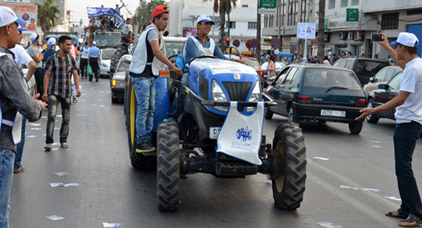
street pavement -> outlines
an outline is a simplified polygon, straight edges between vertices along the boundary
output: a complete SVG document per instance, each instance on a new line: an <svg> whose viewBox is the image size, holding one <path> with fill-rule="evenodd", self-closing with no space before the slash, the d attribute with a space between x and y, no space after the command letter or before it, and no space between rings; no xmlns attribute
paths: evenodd
<svg viewBox="0 0 422 228"><path fill-rule="evenodd" d="M112 105L108 79L101 79L98 83L85 80L81 82L83 95L77 104L71 106L70 132L68 140L70 148L62 150L57 143L51 152L44 152L47 111L44 111L42 120L27 125L26 143L23 158L24 172L14 175L12 190L10 219L12 228L38 228L103 227L103 223L120 223L126 228L153 227L286 227L292 228L317 227L344 227L398 227L399 220L384 216L385 211L399 208L400 201L385 198L385 196L399 197L395 178L392 135L394 130L394 121L381 119L377 125L365 123L361 135L350 135L347 124L335 123L320 124L316 123L307 123L302 125L307 149L307 175L305 196L300 208L293 211L283 211L274 207L271 184L264 175L260 174L240 179L220 179L210 175L202 174L188 175L188 179L180 181L181 191L181 203L177 212L171 213L158 212L155 196L156 182L155 172L142 172L131 167L129 157L123 110L123 105ZM422 186L422 141L418 140L413 165L418 183ZM264 132L267 136L267 142L271 142L276 125L287 120L275 114L273 120L264 122ZM49 183L55 182L72 183L80 183L80 186L52 188ZM61 118L57 118L54 140L58 143ZM45 218L52 215L65 217L61 220L55 221ZM66 172L71 175L57 176L53 172Z"/></svg>

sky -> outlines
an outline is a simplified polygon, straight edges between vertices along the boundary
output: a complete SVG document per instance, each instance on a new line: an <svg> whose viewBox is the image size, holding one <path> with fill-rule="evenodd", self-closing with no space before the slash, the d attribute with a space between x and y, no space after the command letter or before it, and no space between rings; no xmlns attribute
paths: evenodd
<svg viewBox="0 0 422 228"><path fill-rule="evenodd" d="M67 9L73 11L73 23L79 23L80 19L84 20L83 21L83 25L86 26L88 25L87 7L101 7L101 3L102 4L106 7L115 8L115 5L118 4L121 6L121 4L120 0L104 0L100 1L96 0L66 0L67 4ZM123 0L127 6L130 12L133 14L135 13L135 11L139 4L139 0ZM124 16L125 19L129 16L133 16L133 15L129 15L128 11L127 11L124 6L121 10L121 12Z"/></svg>

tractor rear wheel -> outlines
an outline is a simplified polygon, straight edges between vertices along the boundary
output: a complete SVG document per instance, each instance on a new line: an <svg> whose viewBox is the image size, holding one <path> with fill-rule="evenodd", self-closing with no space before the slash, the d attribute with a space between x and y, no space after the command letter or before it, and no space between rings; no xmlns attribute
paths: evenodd
<svg viewBox="0 0 422 228"><path fill-rule="evenodd" d="M157 192L156 192L159 210L162 211L174 211L177 209L179 202L179 193L180 185L179 187L180 173L180 160L179 137L179 129L177 123L174 121L165 120L158 126L157 139L158 144L157 153Z"/></svg>
<svg viewBox="0 0 422 228"><path fill-rule="evenodd" d="M284 123L278 126L275 132L275 136L273 142L273 149L270 155L270 160L273 164L273 173L271 176L272 182L273 196L276 208L287 210L293 210L299 208L302 201L305 189L306 169L306 149L301 129L298 124Z"/></svg>

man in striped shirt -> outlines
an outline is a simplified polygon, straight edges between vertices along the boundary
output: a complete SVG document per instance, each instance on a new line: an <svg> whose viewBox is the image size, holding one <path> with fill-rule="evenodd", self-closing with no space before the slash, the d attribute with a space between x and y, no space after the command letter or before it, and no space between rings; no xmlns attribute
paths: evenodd
<svg viewBox="0 0 422 228"><path fill-rule="evenodd" d="M72 90L71 77L74 76L74 80L77 92L77 98L81 95L79 84L79 78L77 70L77 66L74 58L70 54L70 50L72 46L71 39L69 36L61 36L59 39L59 44L60 50L49 58L45 67L46 72L44 80L44 88L47 88L44 93L42 99L48 102L48 112L47 133L45 150L50 151L54 141L53 138L54 127L58 104L61 103L63 122L60 131L60 142L62 148L68 148L67 138L69 131L70 109Z"/></svg>

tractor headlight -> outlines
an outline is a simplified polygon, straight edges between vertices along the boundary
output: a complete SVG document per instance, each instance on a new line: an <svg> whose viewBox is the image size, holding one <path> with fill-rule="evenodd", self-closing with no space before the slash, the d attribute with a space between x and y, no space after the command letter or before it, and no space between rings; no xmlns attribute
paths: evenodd
<svg viewBox="0 0 422 228"><path fill-rule="evenodd" d="M222 88L216 80L212 80L212 86L211 90L212 94L212 100L215 101L227 102L228 101L226 96ZM228 109L227 107L215 106L216 109L223 111L227 111Z"/></svg>
<svg viewBox="0 0 422 228"><path fill-rule="evenodd" d="M259 81L257 81L250 96L248 101L251 102L258 102L260 100L261 94L260 85ZM247 107L247 112L250 112L254 111L255 108L253 107Z"/></svg>

